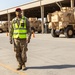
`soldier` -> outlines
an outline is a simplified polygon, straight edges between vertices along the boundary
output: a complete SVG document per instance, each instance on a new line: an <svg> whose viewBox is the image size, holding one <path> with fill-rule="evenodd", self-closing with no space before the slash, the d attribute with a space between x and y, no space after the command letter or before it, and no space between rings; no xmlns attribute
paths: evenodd
<svg viewBox="0 0 75 75"><path fill-rule="evenodd" d="M16 16L12 21L12 25L10 25L9 32L10 40L10 44L12 44L13 42L14 46L14 50L16 53L16 58L19 64L18 68L17 69L17 70L21 70L21 69L25 70L26 68L25 64L27 60L26 52L27 50L27 45L30 41L31 35L31 30L30 25L28 19L24 16L22 16L21 12L22 14L22 10L19 8L18 7L15 11Z"/></svg>

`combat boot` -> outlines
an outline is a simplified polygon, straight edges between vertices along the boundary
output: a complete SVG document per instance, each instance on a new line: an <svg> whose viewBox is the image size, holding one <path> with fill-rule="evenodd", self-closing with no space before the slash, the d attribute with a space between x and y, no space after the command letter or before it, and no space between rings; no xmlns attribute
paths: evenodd
<svg viewBox="0 0 75 75"><path fill-rule="evenodd" d="M17 70L21 70L22 69L22 65L18 65L18 66Z"/></svg>
<svg viewBox="0 0 75 75"><path fill-rule="evenodd" d="M26 65L24 65L26 64L22 65L22 70L26 70Z"/></svg>

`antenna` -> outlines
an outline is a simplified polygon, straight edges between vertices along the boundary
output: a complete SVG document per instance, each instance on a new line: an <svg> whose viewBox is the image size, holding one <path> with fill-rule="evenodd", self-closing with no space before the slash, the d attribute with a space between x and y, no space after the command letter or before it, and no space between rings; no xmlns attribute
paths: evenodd
<svg viewBox="0 0 75 75"><path fill-rule="evenodd" d="M62 8L62 4L59 2L60 3L57 2L55 3L59 6L60 10Z"/></svg>

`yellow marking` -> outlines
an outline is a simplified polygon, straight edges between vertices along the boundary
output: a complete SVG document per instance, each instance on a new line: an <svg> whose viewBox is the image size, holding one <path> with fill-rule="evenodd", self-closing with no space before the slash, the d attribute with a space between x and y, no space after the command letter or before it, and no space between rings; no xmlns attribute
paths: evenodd
<svg viewBox="0 0 75 75"><path fill-rule="evenodd" d="M9 66L5 65L1 63L0 62L0 66L1 66L9 70L11 70L11 71L16 73L20 75L27 75L25 73L15 70Z"/></svg>

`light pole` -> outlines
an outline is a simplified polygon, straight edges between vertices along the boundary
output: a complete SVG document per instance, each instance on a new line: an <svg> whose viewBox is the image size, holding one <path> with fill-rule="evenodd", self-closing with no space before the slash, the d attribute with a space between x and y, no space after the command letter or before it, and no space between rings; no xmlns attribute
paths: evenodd
<svg viewBox="0 0 75 75"><path fill-rule="evenodd" d="M7 11L8 21L8 29L10 25L10 12L9 14L7 9Z"/></svg>
<svg viewBox="0 0 75 75"><path fill-rule="evenodd" d="M71 0L71 6L73 9L74 5L74 0Z"/></svg>
<svg viewBox="0 0 75 75"><path fill-rule="evenodd" d="M41 13L42 25L42 33L44 33L44 7L41 3L42 0L38 0L40 1L40 5Z"/></svg>

